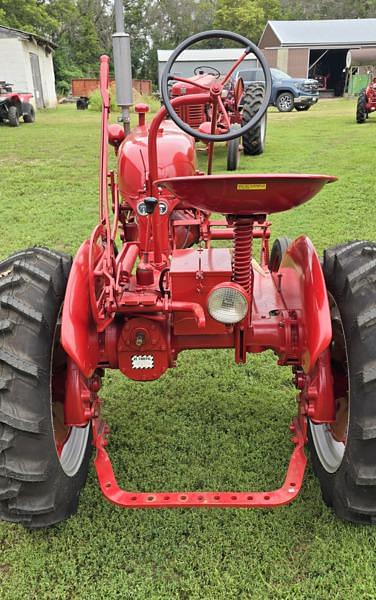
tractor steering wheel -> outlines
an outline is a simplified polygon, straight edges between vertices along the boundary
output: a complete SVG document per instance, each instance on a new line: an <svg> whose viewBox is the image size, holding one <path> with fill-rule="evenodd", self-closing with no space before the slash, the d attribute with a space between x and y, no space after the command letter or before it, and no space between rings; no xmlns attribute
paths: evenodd
<svg viewBox="0 0 376 600"><path fill-rule="evenodd" d="M179 45L171 55L167 62L161 78L161 92L165 108L169 116L181 129L194 138L209 142L221 142L228 141L244 135L247 131L253 128L262 118L268 107L272 89L272 84L270 70L262 53L255 44L242 35L227 31L219 30L212 30L193 35L188 38ZM223 119L227 127L227 133L221 134L208 134L192 128L185 123L178 115L174 109L170 100L168 86L170 79L191 84L191 80L176 76L170 71L182 52L194 44L203 40L213 38L223 38L231 40L244 46L244 52L227 73L221 82L216 80L209 86L195 82L196 86L202 88L203 93L207 93L213 106L213 114L222 113ZM265 76L265 92L263 101L255 115L245 125L238 129L231 129L231 123L221 97L222 91L234 71L250 52L254 54L260 64Z"/></svg>
<svg viewBox="0 0 376 600"><path fill-rule="evenodd" d="M215 68L210 66L201 65L194 68L194 75L198 75L202 73L199 72L201 71L205 74L209 75L213 75L217 80L221 75L221 74L218 69Z"/></svg>

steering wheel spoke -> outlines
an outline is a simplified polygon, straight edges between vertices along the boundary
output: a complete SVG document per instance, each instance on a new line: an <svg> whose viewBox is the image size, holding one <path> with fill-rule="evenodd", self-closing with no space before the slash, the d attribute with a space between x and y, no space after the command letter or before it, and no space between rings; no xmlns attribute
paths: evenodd
<svg viewBox="0 0 376 600"><path fill-rule="evenodd" d="M171 119L184 131L191 136L208 143L229 141L242 136L249 130L255 127L262 119L268 107L272 88L270 70L264 56L255 44L242 35L223 30L214 30L193 35L180 44L171 55L166 64L161 80L161 93L166 110ZM171 73L172 68L182 52L194 44L211 38L220 38L227 39L242 45L245 49L224 77L209 86L182 77L176 76ZM231 77L241 63L250 53L254 54L264 72L265 80L265 92L263 101L257 112L244 126L235 129L231 127L231 121L221 97L221 93L225 84L229 81ZM195 86L209 93L209 101L212 105L212 126L210 134L194 129L184 122L176 112L170 99L168 84L171 79ZM217 126L217 116L223 116L221 127L225 126L225 133L221 134L215 133ZM185 98L189 104L189 98L194 96L187 94ZM202 98L202 103L206 103L207 99Z"/></svg>
<svg viewBox="0 0 376 600"><path fill-rule="evenodd" d="M182 82L187 84L189 85L193 85L205 91L209 91L210 87L196 82L193 83L192 80L187 79L179 76L175 76L174 74L169 73L168 78L169 81L173 80L178 82Z"/></svg>

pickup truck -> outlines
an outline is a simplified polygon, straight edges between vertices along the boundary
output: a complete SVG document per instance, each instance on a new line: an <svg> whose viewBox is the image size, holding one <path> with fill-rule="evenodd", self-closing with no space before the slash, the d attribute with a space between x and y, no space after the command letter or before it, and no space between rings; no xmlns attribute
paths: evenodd
<svg viewBox="0 0 376 600"><path fill-rule="evenodd" d="M271 68L272 82L272 91L270 104L276 106L280 112L290 112L294 108L298 111L306 111L319 100L319 92L318 90L319 84L317 80L311 79L293 78L279 69ZM235 78L241 77L243 79L245 90L251 82L264 81L264 78L262 69L255 68L251 69L236 71Z"/></svg>

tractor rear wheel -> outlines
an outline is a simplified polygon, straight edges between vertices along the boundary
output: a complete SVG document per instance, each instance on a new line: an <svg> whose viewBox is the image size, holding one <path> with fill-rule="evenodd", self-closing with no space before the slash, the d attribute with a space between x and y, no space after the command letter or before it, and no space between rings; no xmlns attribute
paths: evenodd
<svg viewBox="0 0 376 600"><path fill-rule="evenodd" d="M352 242L325 251L323 266L331 310L333 336L330 349L336 407L336 421L330 425L309 423L308 434L313 468L319 480L324 500L332 508L339 518L353 522L376 524L376 304L376 243L364 242Z"/></svg>
<svg viewBox="0 0 376 600"><path fill-rule="evenodd" d="M64 414L66 355L60 343L60 317L71 261L70 257L41 248L33 248L15 254L0 264L0 519L20 523L30 528L47 527L68 518L76 511L80 491L86 481L91 451L91 437L90 428L68 427L64 424Z"/></svg>
<svg viewBox="0 0 376 600"><path fill-rule="evenodd" d="M358 124L363 123L365 122L368 115L367 114L367 107L366 109L367 101L366 90L364 87L360 92L358 97L356 115L356 120Z"/></svg>
<svg viewBox="0 0 376 600"><path fill-rule="evenodd" d="M251 120L258 111L263 101L265 92L264 83L251 83L246 90L243 101L242 126L243 127ZM243 138L244 155L259 155L263 153L265 144L267 121L267 111L264 116L258 124L252 129L247 131Z"/></svg>
<svg viewBox="0 0 376 600"><path fill-rule="evenodd" d="M18 127L19 125L19 117L18 113L17 108L16 106L10 106L8 110L8 117L9 125L12 127Z"/></svg>

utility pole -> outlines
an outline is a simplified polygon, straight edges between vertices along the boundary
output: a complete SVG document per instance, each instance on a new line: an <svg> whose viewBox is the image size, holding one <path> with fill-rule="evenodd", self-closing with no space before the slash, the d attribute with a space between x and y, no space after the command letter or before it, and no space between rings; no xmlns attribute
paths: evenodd
<svg viewBox="0 0 376 600"><path fill-rule="evenodd" d="M126 135L130 132L130 114L129 110L133 103L131 62L130 37L128 33L125 33L124 22L123 0L115 0L114 6L115 12L115 25L116 31L112 36L116 86L117 103L121 110L121 115L119 119L123 124Z"/></svg>

